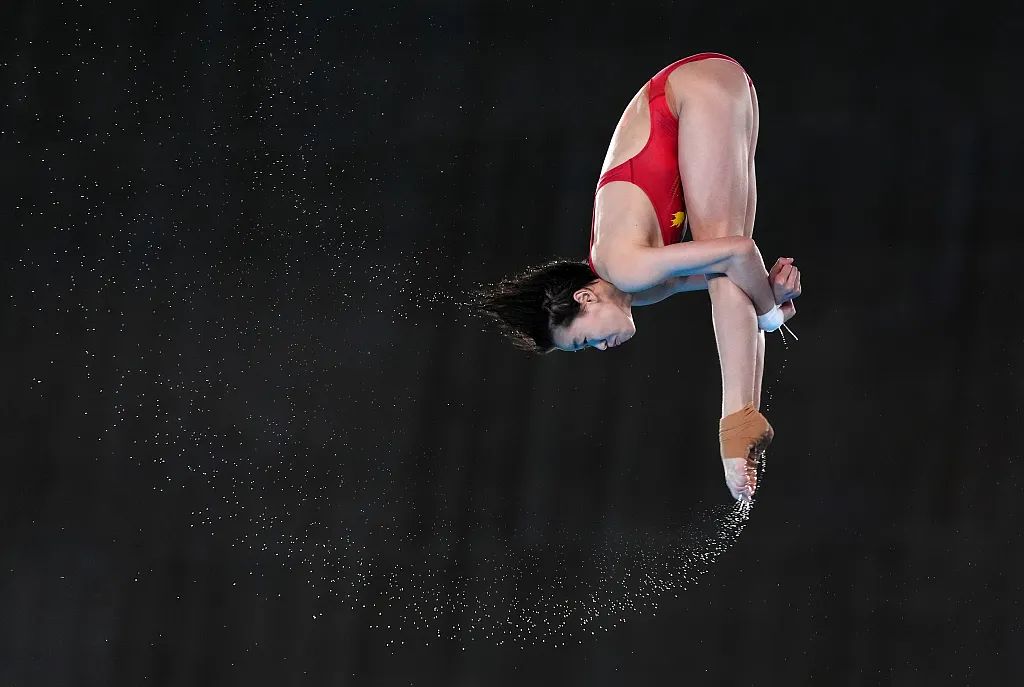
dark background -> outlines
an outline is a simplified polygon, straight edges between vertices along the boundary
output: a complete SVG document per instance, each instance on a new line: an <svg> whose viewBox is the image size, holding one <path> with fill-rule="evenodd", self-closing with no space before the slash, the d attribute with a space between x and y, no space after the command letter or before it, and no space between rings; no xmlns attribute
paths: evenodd
<svg viewBox="0 0 1024 687"><path fill-rule="evenodd" d="M807 684L1012 684L1018 677L1022 629L1021 304L1019 10L990 3L554 3L5 3L1 11L0 209L3 231L3 472L0 478L0 685L394 684L432 685ZM736 57L757 84L760 110L756 239L766 261L795 256L804 286L788 347L769 334L763 408L777 431L760 496L742 535L690 586L601 629L501 643L472 635L459 611L439 612L426 629L392 617L387 570L414 596L429 587L416 566L441 562L433 594L496 559L515 566L517 551L536 552L523 588L541 590L567 568L585 577L603 538L680 531L728 501L716 448L721 388L707 293L685 294L635 313L639 336L619 350L533 358L513 349L460 306L468 288L554 256L585 258L594 186L613 127L630 97L663 65L703 50Z"/></svg>

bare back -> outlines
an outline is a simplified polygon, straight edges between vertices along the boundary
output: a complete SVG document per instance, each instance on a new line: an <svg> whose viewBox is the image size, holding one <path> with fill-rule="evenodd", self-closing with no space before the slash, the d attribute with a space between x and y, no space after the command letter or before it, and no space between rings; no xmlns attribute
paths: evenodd
<svg viewBox="0 0 1024 687"><path fill-rule="evenodd" d="M596 194L594 204L594 221L592 254L595 267L599 273L604 273L599 256L603 253L616 251L616 248L625 245L661 246L662 241L653 207L642 189L631 183L623 181L614 181L601 187ZM647 94L649 89L646 83L634 96L622 114L613 133L600 173L601 174L638 154L646 144L650 133L650 112Z"/></svg>

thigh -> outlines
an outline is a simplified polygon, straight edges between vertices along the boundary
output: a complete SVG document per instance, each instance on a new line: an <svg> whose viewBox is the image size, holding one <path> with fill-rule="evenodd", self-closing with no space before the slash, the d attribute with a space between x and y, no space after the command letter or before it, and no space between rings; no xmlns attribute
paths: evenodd
<svg viewBox="0 0 1024 687"><path fill-rule="evenodd" d="M705 60L682 66L693 68L679 82L678 161L688 219L694 241L731 235L744 235L748 218L747 209L751 195L753 127L754 116L751 92L743 69L734 63L723 60Z"/></svg>

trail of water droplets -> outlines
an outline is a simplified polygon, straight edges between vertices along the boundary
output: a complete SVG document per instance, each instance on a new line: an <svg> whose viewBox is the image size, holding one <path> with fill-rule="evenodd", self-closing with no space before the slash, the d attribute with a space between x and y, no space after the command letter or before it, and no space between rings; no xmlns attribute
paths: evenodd
<svg viewBox="0 0 1024 687"><path fill-rule="evenodd" d="M285 519L262 510L248 521L260 534L238 540L259 553L281 546L288 551L286 558L298 566L317 589L351 608L371 608L378 616L369 628L406 637L418 635L422 641L490 642L515 644L564 643L614 628L637 616L655 611L664 597L690 589L738 539L750 517L755 504L739 502L731 506L710 507L693 515L688 522L660 532L563 532L541 544L505 539L488 548L505 550L502 556L475 556L471 551L459 559L451 552L472 549L472 541L442 525L433 534L430 548L415 544L398 526L384 525L370 531L351 528L322 539L291 533ZM401 488L384 475L359 487L363 493L377 494L365 500L364 510L382 512L402 499ZM406 293L420 307L459 304L457 288L439 292L423 289ZM763 493L766 458L763 453L758 463L758 494ZM376 264L370 270L381 275L394 271ZM496 535L473 531L473 541ZM764 410L770 405L770 388L766 388ZM320 475L320 479L344 478L340 475ZM784 355L775 382L786 366ZM210 487L222 488L211 479Z"/></svg>

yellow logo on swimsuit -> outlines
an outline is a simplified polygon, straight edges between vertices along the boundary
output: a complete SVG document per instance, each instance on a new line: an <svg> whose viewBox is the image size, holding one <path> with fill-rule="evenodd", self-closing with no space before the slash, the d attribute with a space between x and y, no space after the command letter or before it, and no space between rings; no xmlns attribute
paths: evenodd
<svg viewBox="0 0 1024 687"><path fill-rule="evenodd" d="M677 227L681 226L683 222L685 217L685 213L681 211L672 214L671 227Z"/></svg>

